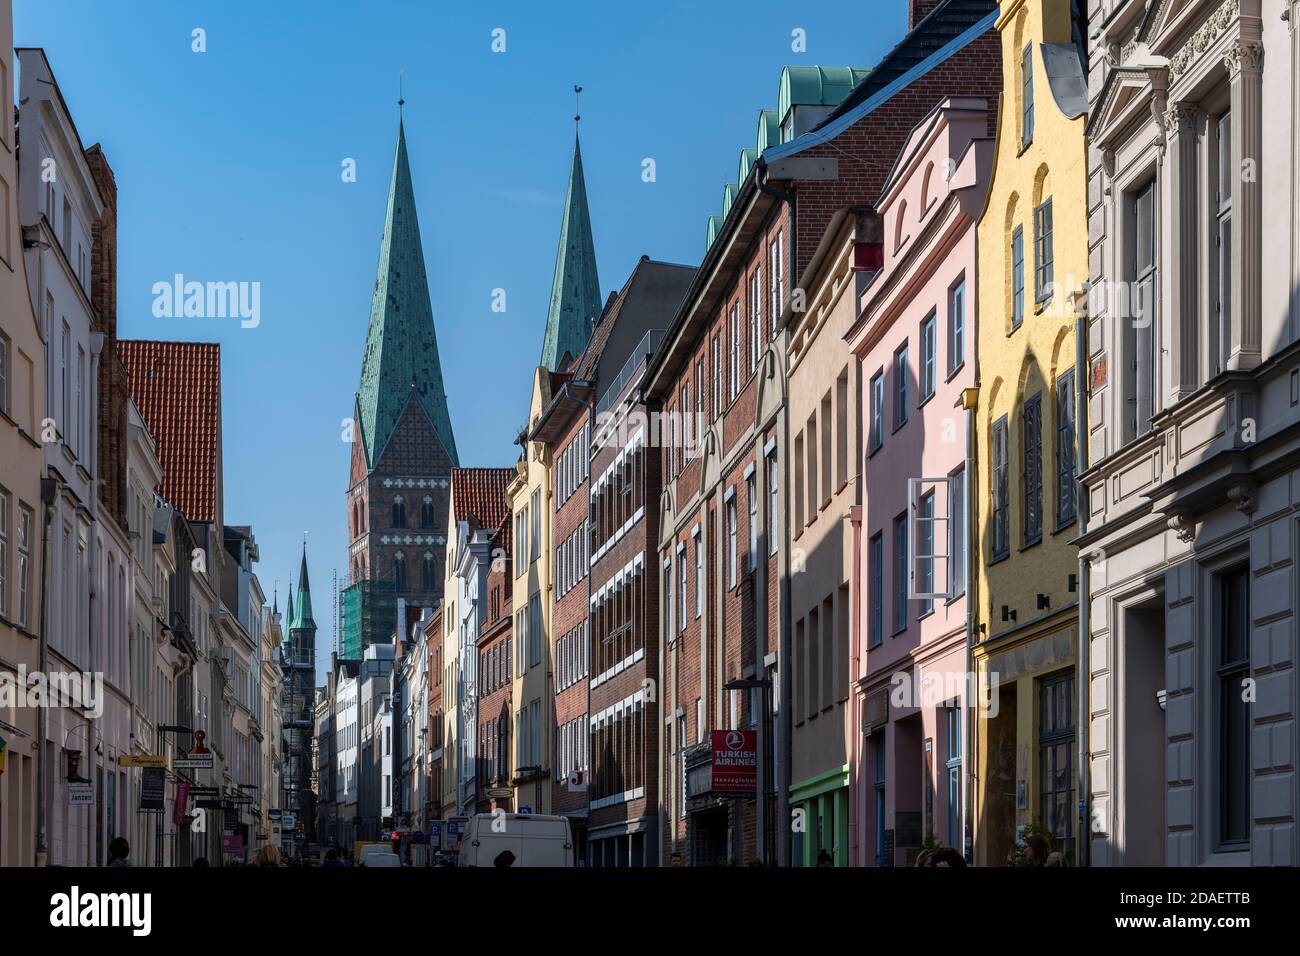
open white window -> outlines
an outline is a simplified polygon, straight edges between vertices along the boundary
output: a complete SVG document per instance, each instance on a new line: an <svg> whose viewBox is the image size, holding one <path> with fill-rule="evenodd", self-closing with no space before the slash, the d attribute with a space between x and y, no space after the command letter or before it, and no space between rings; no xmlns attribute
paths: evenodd
<svg viewBox="0 0 1300 956"><path fill-rule="evenodd" d="M951 525L954 516L964 513L963 503L959 500L963 492L960 476L945 476L937 478L911 478L908 483L908 599L926 602L938 599L948 600L963 592L963 582L958 580L951 552L953 540Z"/></svg>

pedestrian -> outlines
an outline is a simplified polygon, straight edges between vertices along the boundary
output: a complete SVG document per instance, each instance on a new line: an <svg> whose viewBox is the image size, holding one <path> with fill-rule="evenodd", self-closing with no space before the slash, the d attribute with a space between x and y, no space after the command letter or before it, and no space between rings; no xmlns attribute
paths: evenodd
<svg viewBox="0 0 1300 956"><path fill-rule="evenodd" d="M122 837L116 837L110 842L108 867L133 867L129 858L130 848L128 841Z"/></svg>
<svg viewBox="0 0 1300 956"><path fill-rule="evenodd" d="M270 845L265 845L258 851L254 861L251 865L257 867L277 867L281 866L281 859L279 850L275 847Z"/></svg>
<svg viewBox="0 0 1300 956"><path fill-rule="evenodd" d="M331 847L326 854L323 867L328 868L340 868L344 867L337 849Z"/></svg>
<svg viewBox="0 0 1300 956"><path fill-rule="evenodd" d="M824 849L819 851L817 859L817 867L834 867L834 863L830 854Z"/></svg>
<svg viewBox="0 0 1300 956"><path fill-rule="evenodd" d="M951 847L940 847L931 853L929 867L966 867L966 861L960 852Z"/></svg>
<svg viewBox="0 0 1300 956"><path fill-rule="evenodd" d="M192 863L192 868L209 868L210 864L206 857L200 856L194 859Z"/></svg>
<svg viewBox="0 0 1300 956"><path fill-rule="evenodd" d="M1025 858L1027 865L1034 867L1041 867L1045 865L1051 852L1051 847L1046 837L1039 833L1032 833L1024 839L1025 851Z"/></svg>
<svg viewBox="0 0 1300 956"><path fill-rule="evenodd" d="M1054 851L1049 853L1044 864L1045 867L1067 867L1068 865L1064 854L1059 851Z"/></svg>

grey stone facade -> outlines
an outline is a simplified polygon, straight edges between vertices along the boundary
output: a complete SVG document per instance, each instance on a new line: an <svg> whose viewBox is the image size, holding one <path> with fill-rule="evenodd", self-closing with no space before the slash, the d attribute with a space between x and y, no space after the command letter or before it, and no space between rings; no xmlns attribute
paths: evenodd
<svg viewBox="0 0 1300 956"><path fill-rule="evenodd" d="M1298 856L1295 716L1298 588L1295 557L1300 544L1300 32L1297 0L1092 0L1090 14L1089 225L1089 466L1082 476L1087 526L1079 541L1089 583L1089 814L1093 865L1296 865Z"/></svg>

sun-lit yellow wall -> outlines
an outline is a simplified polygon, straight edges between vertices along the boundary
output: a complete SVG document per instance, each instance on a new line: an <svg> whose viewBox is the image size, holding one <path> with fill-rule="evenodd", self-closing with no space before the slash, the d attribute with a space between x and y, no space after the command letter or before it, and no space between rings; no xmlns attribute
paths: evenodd
<svg viewBox="0 0 1300 956"><path fill-rule="evenodd" d="M1070 120L1058 109L1047 80L1039 44L1071 41L1069 0L1018 0L1003 5L997 26L1002 36L1004 87L1000 105L995 168L986 208L979 224L979 389L975 420L977 473L976 614L976 670L998 670L1016 714L994 728L981 718L975 725L977 846L981 863L1004 863L1007 841L1015 837L1009 813L985 815L985 795L1008 790L1016 826L1039 819L1038 680L1073 666L1077 616L1071 576L1077 574L1076 521L1058 525L1056 380L1076 365L1074 293L1087 279L1085 114ZM1023 402L1041 392L1042 534L1036 543L1025 542L1023 467ZM1007 418L1009 527L1007 556L993 561L993 479L990 443L994 422ZM1050 196L1052 204L1053 281L1051 298L1035 302L1034 209ZM1012 328L1012 236L1018 224L1024 236L1024 306L1022 323ZM1032 42L1033 140L1023 144L1022 52ZM995 783L987 772L992 753L1000 753L1003 767L1015 765L1014 779ZM1016 810L1016 788L1023 781L1027 806Z"/></svg>

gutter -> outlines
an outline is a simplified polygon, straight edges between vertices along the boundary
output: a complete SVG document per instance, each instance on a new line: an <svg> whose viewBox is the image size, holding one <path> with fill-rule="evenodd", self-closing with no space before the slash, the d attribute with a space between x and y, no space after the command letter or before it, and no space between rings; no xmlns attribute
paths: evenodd
<svg viewBox="0 0 1300 956"><path fill-rule="evenodd" d="M1080 549L1078 563L1078 647L1076 661L1076 688L1078 712L1077 724L1079 793L1078 807L1079 817L1079 865L1085 866L1091 863L1090 758L1090 696L1088 691L1090 667L1090 562ZM1087 390L1084 377L1088 352L1088 291L1074 294L1076 317L1076 353L1075 376L1076 400L1076 452L1075 505L1079 536L1087 533L1087 513L1081 493L1082 485L1078 476L1088 470L1087 423Z"/></svg>

